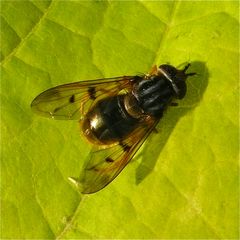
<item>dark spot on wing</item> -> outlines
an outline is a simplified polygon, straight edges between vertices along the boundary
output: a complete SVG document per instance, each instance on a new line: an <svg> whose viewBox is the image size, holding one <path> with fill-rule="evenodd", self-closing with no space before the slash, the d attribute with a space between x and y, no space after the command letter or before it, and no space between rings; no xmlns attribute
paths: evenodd
<svg viewBox="0 0 240 240"><path fill-rule="evenodd" d="M94 99L92 100L96 99L96 91L95 87L89 87L88 90L89 95L90 99Z"/></svg>
<svg viewBox="0 0 240 240"><path fill-rule="evenodd" d="M69 99L69 101L70 103L74 103L75 101L75 95L72 95Z"/></svg>
<svg viewBox="0 0 240 240"><path fill-rule="evenodd" d="M94 167L87 168L84 170L90 171L94 171L98 172L99 170L96 166L92 166Z"/></svg>
<svg viewBox="0 0 240 240"><path fill-rule="evenodd" d="M109 163L114 162L114 160L112 158L108 157L104 160Z"/></svg>
<svg viewBox="0 0 240 240"><path fill-rule="evenodd" d="M124 143L120 142L119 144L125 152L128 152L131 148L131 147Z"/></svg>

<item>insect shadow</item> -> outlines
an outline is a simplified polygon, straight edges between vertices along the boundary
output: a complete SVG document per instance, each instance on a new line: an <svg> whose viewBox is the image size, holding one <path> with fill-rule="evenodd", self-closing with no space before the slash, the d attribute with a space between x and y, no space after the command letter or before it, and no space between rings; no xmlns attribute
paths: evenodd
<svg viewBox="0 0 240 240"><path fill-rule="evenodd" d="M167 109L163 117L160 121L157 127L157 134L153 132L145 143L140 154L136 158L141 158L141 162L136 170L135 176L135 180L137 185L141 183L153 170L160 155L161 160L161 152L168 140L173 130L180 118L184 116L188 112L193 111L194 109L201 101L205 91L208 84L209 73L205 63L199 61L191 62L191 72L196 72L197 75L187 80L187 86L188 88L186 98L186 102L183 100L179 102L177 107L168 107L172 109Z"/></svg>

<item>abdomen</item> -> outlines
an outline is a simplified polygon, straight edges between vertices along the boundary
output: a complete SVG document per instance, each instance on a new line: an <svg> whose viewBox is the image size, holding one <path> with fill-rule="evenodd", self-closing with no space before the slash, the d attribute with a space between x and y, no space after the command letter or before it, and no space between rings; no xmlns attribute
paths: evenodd
<svg viewBox="0 0 240 240"><path fill-rule="evenodd" d="M125 109L124 104L124 95L120 95L111 97L104 99L100 101L90 110L86 116L83 121L82 129L84 134L91 142L101 144L112 144L120 141L128 136L138 125L139 121L128 114Z"/></svg>

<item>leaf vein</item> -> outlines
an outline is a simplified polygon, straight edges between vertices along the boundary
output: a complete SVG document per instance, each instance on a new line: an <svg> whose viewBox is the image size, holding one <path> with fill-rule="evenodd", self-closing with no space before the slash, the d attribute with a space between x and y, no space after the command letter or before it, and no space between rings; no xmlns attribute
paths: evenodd
<svg viewBox="0 0 240 240"><path fill-rule="evenodd" d="M50 10L53 4L52 5L52 1L51 3L43 14L41 18L39 20L33 27L29 33L23 38L21 38L21 40L18 45L14 48L13 49L1 62L1 65L4 66L9 62L12 58L24 45L33 33L36 32L36 31L41 24L42 22L46 17L46 16Z"/></svg>

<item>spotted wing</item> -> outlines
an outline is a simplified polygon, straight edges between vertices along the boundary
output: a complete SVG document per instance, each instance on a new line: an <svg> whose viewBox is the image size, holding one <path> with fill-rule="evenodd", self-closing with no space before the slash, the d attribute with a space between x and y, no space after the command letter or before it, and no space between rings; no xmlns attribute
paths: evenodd
<svg viewBox="0 0 240 240"><path fill-rule="evenodd" d="M147 119L144 124L139 125L131 135L126 139L122 141L118 144L114 146L109 148L96 151L89 155L90 158L87 162L83 172L79 179L75 178L70 178L71 181L77 185L82 193L87 194L93 193L99 191L111 182L122 170L126 166L143 143L155 127L158 121L151 119Z"/></svg>
<svg viewBox="0 0 240 240"><path fill-rule="evenodd" d="M130 76L126 76L122 77L108 78L103 79L91 80L67 84L62 85L49 89L45 91L39 95L32 101L31 106L32 110L42 116L51 118L56 119L62 119L66 120L79 119L85 114L95 101L97 101L105 97L114 95L118 94L121 90L130 91L134 77Z"/></svg>

